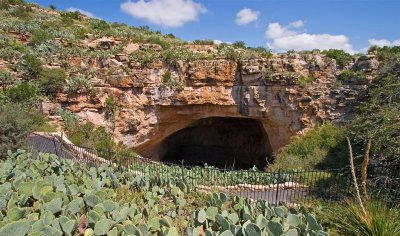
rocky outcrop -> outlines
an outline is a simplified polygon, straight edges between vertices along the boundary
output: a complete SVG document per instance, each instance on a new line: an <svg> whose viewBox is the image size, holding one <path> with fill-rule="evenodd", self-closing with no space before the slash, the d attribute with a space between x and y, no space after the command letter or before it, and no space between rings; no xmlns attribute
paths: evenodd
<svg viewBox="0 0 400 236"><path fill-rule="evenodd" d="M142 155L156 159L161 158L160 150L163 141L172 134L189 126L202 118L219 117L248 118L258 121L268 138L270 151L275 151L289 142L290 138L303 132L320 122L343 122L351 113L351 103L367 86L369 82L375 75L379 65L378 61L372 56L359 57L351 66L365 72L366 79L357 83L346 84L337 79L341 71L334 60L316 51L304 55L295 53L275 55L271 58L265 58L237 61L222 59L179 62L173 65L160 61L156 61L143 66L139 63L131 60L123 53L97 63L85 58L71 58L71 62L83 67L88 66L96 69L100 72L91 79L95 92L89 95L59 93L56 98L57 103L76 114L81 118L96 124L111 127L116 139L135 149ZM108 97L112 97L118 104L114 120L105 120L105 102ZM95 47L108 47L114 45L107 40L103 39L95 43L89 42ZM128 51L139 50L139 46L130 45Z"/></svg>

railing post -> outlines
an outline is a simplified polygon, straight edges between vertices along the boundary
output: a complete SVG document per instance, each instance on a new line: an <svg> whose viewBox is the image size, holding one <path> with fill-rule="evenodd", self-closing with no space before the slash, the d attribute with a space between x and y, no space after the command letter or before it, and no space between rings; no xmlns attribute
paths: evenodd
<svg viewBox="0 0 400 236"><path fill-rule="evenodd" d="M184 160L182 160L181 163L181 173L182 181L185 182L184 179L185 181L184 176Z"/></svg>
<svg viewBox="0 0 400 236"><path fill-rule="evenodd" d="M277 207L279 200L278 202L279 192L280 174L281 170L279 167L278 172L277 183L276 187L277 185L276 194L275 204Z"/></svg>

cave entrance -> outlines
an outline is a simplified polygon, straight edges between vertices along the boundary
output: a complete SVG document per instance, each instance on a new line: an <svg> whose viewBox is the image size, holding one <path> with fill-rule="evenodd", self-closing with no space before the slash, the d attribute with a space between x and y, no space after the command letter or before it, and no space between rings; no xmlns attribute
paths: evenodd
<svg viewBox="0 0 400 236"><path fill-rule="evenodd" d="M272 153L268 137L260 121L254 119L244 118L220 117L211 117L198 120L187 127L176 132L168 137L161 143L160 156L161 161L175 163L181 163L183 160L185 164L202 166L206 164L220 168L239 169L248 169L255 166L259 169L263 169L271 157Z"/></svg>

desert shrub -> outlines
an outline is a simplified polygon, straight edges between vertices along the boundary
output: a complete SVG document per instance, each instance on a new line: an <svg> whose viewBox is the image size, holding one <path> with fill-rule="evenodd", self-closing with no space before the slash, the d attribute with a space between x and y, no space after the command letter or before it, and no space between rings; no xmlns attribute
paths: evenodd
<svg viewBox="0 0 400 236"><path fill-rule="evenodd" d="M202 39L204 40L194 40L192 43L196 45L214 45L214 41L212 40Z"/></svg>
<svg viewBox="0 0 400 236"><path fill-rule="evenodd" d="M326 216L329 220L331 225L332 225L338 230L341 235L356 236L400 236L400 221L398 220L400 216L400 212L398 208L392 208L380 202L366 202L366 216L358 204L353 202L348 202L344 204L337 204L335 208L327 211Z"/></svg>
<svg viewBox="0 0 400 236"><path fill-rule="evenodd" d="M30 54L25 54L18 63L16 67L17 71L21 73L23 79L28 80L34 80L38 78L42 69L42 62L38 59L36 55Z"/></svg>
<svg viewBox="0 0 400 236"><path fill-rule="evenodd" d="M345 140L345 130L337 127L330 123L329 123L315 127L304 135L293 138L288 145L284 147L276 153L274 163L267 167L271 170L284 169L309 169L333 167L340 167L346 165L347 151Z"/></svg>
<svg viewBox="0 0 400 236"><path fill-rule="evenodd" d="M329 57L336 60L337 64L341 67L343 67L347 65L351 62L352 62L352 56L348 53L345 52L345 51L337 49L331 49L321 52L324 54L328 57Z"/></svg>
<svg viewBox="0 0 400 236"><path fill-rule="evenodd" d="M116 111L117 109L118 104L117 103L112 96L110 96L105 100L104 109L104 114L106 119L109 120L114 120Z"/></svg>
<svg viewBox="0 0 400 236"><path fill-rule="evenodd" d="M56 10L56 6L52 4L50 4L49 7L50 9L55 10Z"/></svg>
<svg viewBox="0 0 400 236"><path fill-rule="evenodd" d="M306 76L302 75L298 78L298 80L301 85L305 86L311 83L315 80L315 77L311 75Z"/></svg>
<svg viewBox="0 0 400 236"><path fill-rule="evenodd" d="M76 39L84 39L87 33L89 33L89 30L85 29L87 28L82 28L78 27L76 29L75 27L73 33Z"/></svg>
<svg viewBox="0 0 400 236"><path fill-rule="evenodd" d="M342 71L337 78L338 78L339 81L343 83L349 83L354 82L360 80L362 80L365 75L364 74L362 71L358 71L345 69L345 70Z"/></svg>
<svg viewBox="0 0 400 236"><path fill-rule="evenodd" d="M166 40L162 37L160 36L150 36L146 41L149 43L156 44L160 45L163 49L167 49L171 47L171 44Z"/></svg>
<svg viewBox="0 0 400 236"><path fill-rule="evenodd" d="M29 119L29 114L19 106L15 104L0 104L0 153L4 155L8 150L14 150L22 147L26 145L26 138L31 130L31 122Z"/></svg>
<svg viewBox="0 0 400 236"><path fill-rule="evenodd" d="M171 73L170 71L166 71L163 75L162 80L162 87L169 87L178 90L182 90L184 86L183 86L182 82L173 78Z"/></svg>
<svg viewBox="0 0 400 236"><path fill-rule="evenodd" d="M170 64L174 66L178 66L178 61L182 61L186 62L198 60L211 59L211 56L203 53L197 53L182 47L177 47L179 48L175 48L167 50L163 53L164 60Z"/></svg>
<svg viewBox="0 0 400 236"><path fill-rule="evenodd" d="M175 39L176 37L174 34L170 33L169 33L165 35L166 38L170 38Z"/></svg>
<svg viewBox="0 0 400 236"><path fill-rule="evenodd" d="M69 78L67 86L67 90L69 94L85 93L89 93L91 91L92 87L91 81L83 77L74 77L70 79Z"/></svg>
<svg viewBox="0 0 400 236"><path fill-rule="evenodd" d="M90 22L90 26L93 30L100 31L100 32L103 31L110 29L110 23L109 25L106 21L97 19L92 19L92 18L88 21Z"/></svg>
<svg viewBox="0 0 400 236"><path fill-rule="evenodd" d="M236 41L231 45L235 48L245 49L246 47L245 42L243 41Z"/></svg>
<svg viewBox="0 0 400 236"><path fill-rule="evenodd" d="M78 20L80 13L78 12L62 12L60 13L61 17L61 21L64 26L71 26L74 22L74 20Z"/></svg>
<svg viewBox="0 0 400 236"><path fill-rule="evenodd" d="M12 76L10 72L4 71L0 71L0 82L4 91L7 91L10 86L15 82L15 78Z"/></svg>
<svg viewBox="0 0 400 236"><path fill-rule="evenodd" d="M17 5L16 7L8 9L11 16L18 17L20 19L26 20L30 18L30 16L31 8L27 6L23 5Z"/></svg>
<svg viewBox="0 0 400 236"><path fill-rule="evenodd" d="M41 44L45 42L53 39L53 36L51 35L46 31L39 29L40 30L36 30L33 32L29 42L29 45L33 46Z"/></svg>
<svg viewBox="0 0 400 236"><path fill-rule="evenodd" d="M78 120L78 118L74 113L70 112L67 110L61 108L56 111L57 116L58 115L62 117L64 123L67 127L72 126L77 124Z"/></svg>
<svg viewBox="0 0 400 236"><path fill-rule="evenodd" d="M43 126L46 121L44 117L40 114L34 110L29 109L15 103L4 103L0 105L0 156L5 154L9 150L14 150L25 147L26 143L26 139L30 132L38 130L38 126L39 127Z"/></svg>
<svg viewBox="0 0 400 236"><path fill-rule="evenodd" d="M105 152L112 151L116 145L113 140L112 135L106 131L104 127L95 127L92 123L88 122L84 124L80 124L70 125L66 128L66 133L71 141L76 145L80 146L94 149L101 152Z"/></svg>
<svg viewBox="0 0 400 236"><path fill-rule="evenodd" d="M43 69L40 74L38 83L42 91L48 95L58 92L63 88L66 78L66 76L64 70L60 69Z"/></svg>
<svg viewBox="0 0 400 236"><path fill-rule="evenodd" d="M138 50L128 55L131 60L134 60L140 62L142 66L145 66L157 60L160 60L161 58L161 53L153 50Z"/></svg>
<svg viewBox="0 0 400 236"><path fill-rule="evenodd" d="M232 60L236 61L240 59L240 54L237 52L235 50L231 45L224 43L222 43L218 45L218 56L223 58Z"/></svg>
<svg viewBox="0 0 400 236"><path fill-rule="evenodd" d="M10 101L16 103L20 103L29 104L33 103L38 96L39 92L36 86L30 82L23 82L19 84L10 88L6 91L6 94Z"/></svg>
<svg viewBox="0 0 400 236"><path fill-rule="evenodd" d="M272 52L266 48L264 47L255 47L257 48L252 48L250 49L258 53L261 57L270 58L273 56Z"/></svg>
<svg viewBox="0 0 400 236"><path fill-rule="evenodd" d="M17 59L19 59L26 50L26 46L14 39L10 37L8 37L4 35L0 35L0 58L10 61Z"/></svg>

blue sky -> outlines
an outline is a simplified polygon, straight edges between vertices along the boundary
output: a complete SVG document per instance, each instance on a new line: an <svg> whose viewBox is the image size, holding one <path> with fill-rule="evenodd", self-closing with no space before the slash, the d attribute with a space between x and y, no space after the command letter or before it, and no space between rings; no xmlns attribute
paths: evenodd
<svg viewBox="0 0 400 236"><path fill-rule="evenodd" d="M159 30L164 33L171 33L185 40L204 39L220 40L226 42L245 41L248 46L266 46L275 51L298 50L316 48L324 49L329 48L338 48L352 52L363 51L371 45L386 46L400 45L400 1L394 0L237 0L67 0L37 0L36 2L43 6L55 5L59 10L76 9L86 11L90 14L107 21L124 23L135 26L142 26L146 25L155 30Z"/></svg>

